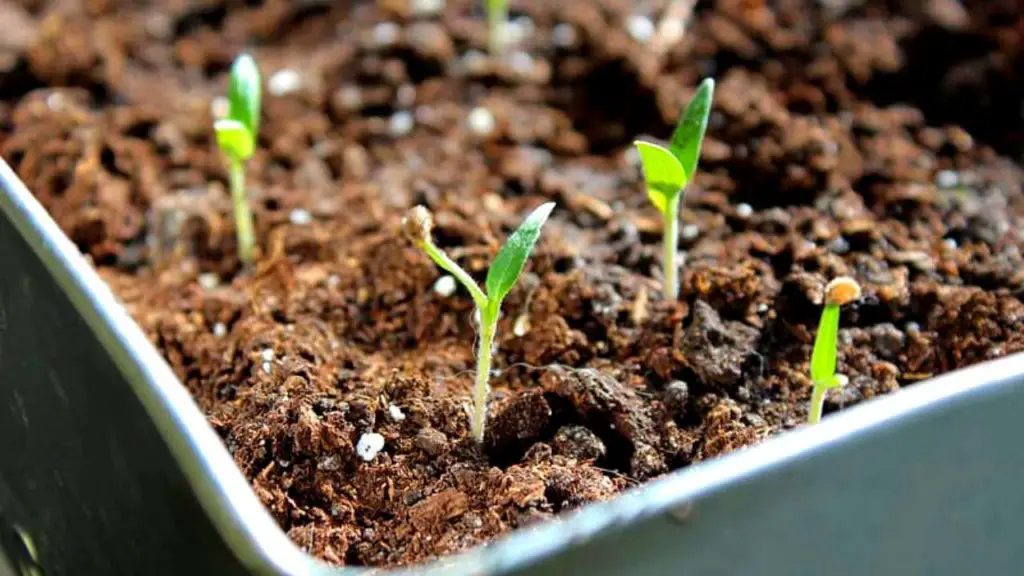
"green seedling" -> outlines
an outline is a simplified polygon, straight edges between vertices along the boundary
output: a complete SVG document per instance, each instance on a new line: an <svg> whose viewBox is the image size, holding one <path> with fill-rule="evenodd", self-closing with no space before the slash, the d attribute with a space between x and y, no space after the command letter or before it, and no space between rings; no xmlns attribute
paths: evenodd
<svg viewBox="0 0 1024 576"><path fill-rule="evenodd" d="M848 277L840 277L831 281L825 288L825 304L812 351L810 372L813 385L812 395L808 412L808 422L813 425L820 421L825 395L828 390L840 387L846 379L844 375L836 374L838 329L839 325L840 307L860 298L861 290L856 281Z"/></svg>
<svg viewBox="0 0 1024 576"><path fill-rule="evenodd" d="M695 175L711 109L715 80L708 78L701 83L694 98L690 102L673 133L668 145L645 140L634 141L640 157L649 199L661 213L664 221L663 254L664 296L668 299L677 299L679 291L677 258L678 244L678 214L684 190Z"/></svg>
<svg viewBox="0 0 1024 576"><path fill-rule="evenodd" d="M509 238L493 260L487 274L484 292L469 274L433 243L431 235L433 222L431 214L424 206L417 206L408 212L402 222L404 233L415 246L425 252L436 264L449 273L470 292L476 306L480 328L480 338L477 353L477 368L470 425L471 436L479 442L483 443L492 349L502 302L516 282L539 237L542 228L556 204L548 202L535 209Z"/></svg>
<svg viewBox="0 0 1024 576"><path fill-rule="evenodd" d="M503 53L507 34L508 6L508 0L485 0L485 8L487 13L489 29L489 49L494 56Z"/></svg>
<svg viewBox="0 0 1024 576"><path fill-rule="evenodd" d="M246 197L244 164L253 154L256 147L259 129L261 98L261 77L255 61L248 54L242 54L235 61L232 67L228 94L229 106L227 117L215 121L214 126L217 143L227 159L231 192L234 208L239 258L244 265L252 262L255 246L252 215Z"/></svg>

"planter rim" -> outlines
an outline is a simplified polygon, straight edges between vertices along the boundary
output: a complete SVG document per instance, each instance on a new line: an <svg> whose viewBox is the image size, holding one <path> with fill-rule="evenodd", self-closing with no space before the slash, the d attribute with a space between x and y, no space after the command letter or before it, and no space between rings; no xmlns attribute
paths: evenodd
<svg viewBox="0 0 1024 576"><path fill-rule="evenodd" d="M0 206L116 362L181 467L203 509L236 557L254 573L286 575L353 574L366 569L334 567L308 554L292 542L264 508L221 441L184 386L110 290L5 161L0 158ZM815 457L831 449L872 436L888 434L910 422L1002 394L1017 386L1013 379L1024 372L1024 354L1016 354L938 376L830 415L817 425L789 431L727 455L693 465L627 491L609 501L589 504L581 509L531 528L516 530L489 544L417 567L393 570L388 573L503 574L518 571L570 546L578 545L597 534L669 511Z"/></svg>

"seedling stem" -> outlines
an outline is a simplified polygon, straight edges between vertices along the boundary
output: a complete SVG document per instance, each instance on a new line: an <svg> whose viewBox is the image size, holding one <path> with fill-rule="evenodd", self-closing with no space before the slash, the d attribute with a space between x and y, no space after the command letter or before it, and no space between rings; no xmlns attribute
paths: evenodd
<svg viewBox="0 0 1024 576"><path fill-rule="evenodd" d="M664 286L664 295L667 300L678 300L679 290L678 271L679 267L677 263L678 249L679 223L678 215L679 201L678 197L669 202L668 209L663 216L664 221L663 244L664 253L663 264Z"/></svg>
<svg viewBox="0 0 1024 576"><path fill-rule="evenodd" d="M245 187L245 176L243 163L235 159L229 159L229 179L236 221L236 235L240 261L247 264L253 260L255 244L253 228L253 220L251 211L248 205Z"/></svg>
<svg viewBox="0 0 1024 576"><path fill-rule="evenodd" d="M485 0L489 29L489 49L492 55L499 55L503 53L507 36L508 6L508 0Z"/></svg>

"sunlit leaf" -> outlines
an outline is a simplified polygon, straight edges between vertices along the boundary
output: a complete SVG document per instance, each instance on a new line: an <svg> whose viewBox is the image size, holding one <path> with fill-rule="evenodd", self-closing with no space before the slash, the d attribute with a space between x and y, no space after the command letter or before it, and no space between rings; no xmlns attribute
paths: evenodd
<svg viewBox="0 0 1024 576"><path fill-rule="evenodd" d="M715 83L713 79L707 78L701 83L694 97L689 103L672 136L669 149L678 160L685 172L687 181L692 180L696 171L711 109Z"/></svg>
<svg viewBox="0 0 1024 576"><path fill-rule="evenodd" d="M242 54L235 61L231 70L228 98L230 107L228 117L242 123L247 129L253 139L257 138L259 132L260 122L261 90L261 77L257 66L252 57L247 54Z"/></svg>
<svg viewBox="0 0 1024 576"><path fill-rule="evenodd" d="M835 387L839 385L836 375L837 355L837 341L840 312L838 304L827 304L824 308L815 339L811 359L811 379L818 386Z"/></svg>
<svg viewBox="0 0 1024 576"><path fill-rule="evenodd" d="M687 182L685 171L679 161L667 148L652 142L638 140L633 142L639 153L649 199L662 214L668 214Z"/></svg>
<svg viewBox="0 0 1024 576"><path fill-rule="evenodd" d="M493 261L487 275L486 284L487 296L491 306L496 309L514 285L538 239L542 228L555 206L553 201L542 205L536 209L528 216L514 233L510 236Z"/></svg>
<svg viewBox="0 0 1024 576"><path fill-rule="evenodd" d="M218 145L225 154L235 160L245 160L252 157L254 141L246 126L236 120L228 118L216 121L214 127Z"/></svg>

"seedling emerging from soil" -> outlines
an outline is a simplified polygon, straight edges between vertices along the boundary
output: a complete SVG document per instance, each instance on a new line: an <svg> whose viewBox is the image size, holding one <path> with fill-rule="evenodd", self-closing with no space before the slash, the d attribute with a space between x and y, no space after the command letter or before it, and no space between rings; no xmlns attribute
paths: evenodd
<svg viewBox="0 0 1024 576"><path fill-rule="evenodd" d="M477 369L470 426L471 435L479 442L483 443L492 348L502 302L516 282L555 204L550 201L535 209L509 238L491 263L485 282L486 294L477 284L470 275L433 243L431 237L432 215L424 206L416 206L408 212L402 222L403 231L414 245L425 252L436 264L456 278L471 294L477 309L480 327L480 340L477 352Z"/></svg>
<svg viewBox="0 0 1024 576"><path fill-rule="evenodd" d="M227 117L215 121L214 127L218 144L228 161L229 176L235 216L239 258L244 265L252 261L255 245L252 216L246 196L244 164L252 155L256 147L259 125L261 98L261 77L255 61L248 54L242 54L235 60L231 72L228 96L229 108Z"/></svg>
<svg viewBox="0 0 1024 576"><path fill-rule="evenodd" d="M664 292L666 299L677 299L679 290L677 261L678 229L678 214L685 187L692 181L698 164L701 148L709 118L714 88L714 80L709 78L701 83L694 98L690 102L673 133L668 145L642 140L634 142L640 156L649 199L662 214L664 221L664 251L663 258Z"/></svg>
<svg viewBox="0 0 1024 576"><path fill-rule="evenodd" d="M485 0L485 6L487 14L489 27L489 49L493 55L501 54L504 50L507 33L508 7L508 0Z"/></svg>
<svg viewBox="0 0 1024 576"><path fill-rule="evenodd" d="M860 298L861 290L856 281L848 277L840 277L831 281L827 286L825 292L825 304L812 351L810 371L813 387L807 422L814 424L820 421L824 399L827 390L841 386L846 377L836 374L837 354L837 341L840 311L840 307Z"/></svg>

